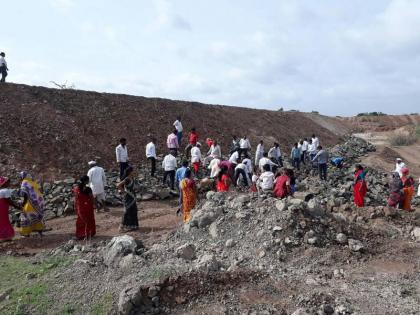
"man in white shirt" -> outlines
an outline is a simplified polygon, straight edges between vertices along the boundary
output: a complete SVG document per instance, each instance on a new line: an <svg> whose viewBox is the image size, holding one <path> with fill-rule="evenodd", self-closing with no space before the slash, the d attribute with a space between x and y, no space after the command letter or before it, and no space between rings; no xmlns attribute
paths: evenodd
<svg viewBox="0 0 420 315"><path fill-rule="evenodd" d="M241 159L243 155L247 155L248 151L249 150L251 149L251 145L249 140L245 135L240 141L240 152L239 156Z"/></svg>
<svg viewBox="0 0 420 315"><path fill-rule="evenodd" d="M208 167L208 168L210 171L210 178L215 178L218 174L220 170L219 163L220 163L220 159L216 158L214 159L212 159Z"/></svg>
<svg viewBox="0 0 420 315"><path fill-rule="evenodd" d="M320 142L318 138L314 133L312 136L312 144L315 145L315 148L318 148L320 144Z"/></svg>
<svg viewBox="0 0 420 315"><path fill-rule="evenodd" d="M250 180L252 178L253 168L252 162L248 155L242 160L242 163L246 165L246 172Z"/></svg>
<svg viewBox="0 0 420 315"><path fill-rule="evenodd" d="M234 167L238 164L239 154L239 153L240 152L236 151L232 153L229 159L229 163L230 161L233 165L234 163Z"/></svg>
<svg viewBox="0 0 420 315"><path fill-rule="evenodd" d="M216 159L220 159L221 157L221 150L220 146L217 142L215 139L210 149L207 153L207 157L204 159L203 164L206 165L213 159L218 158Z"/></svg>
<svg viewBox="0 0 420 315"><path fill-rule="evenodd" d="M103 168L98 166L97 165L96 161L89 161L88 164L90 168L87 174L89 178L89 185L92 191L94 199L96 204L96 208L98 212L103 207L104 211L108 210L105 204L106 199L105 188L106 182L106 178L105 173Z"/></svg>
<svg viewBox="0 0 420 315"><path fill-rule="evenodd" d="M406 164L403 162L401 158L397 158L396 161L395 173L396 172L398 172L401 178L402 174L402 169L406 167Z"/></svg>
<svg viewBox="0 0 420 315"><path fill-rule="evenodd" d="M272 160L271 161L277 164L281 167L283 167L283 163L281 151L278 143L276 142L275 142L273 147L271 148L270 149L268 153L268 158Z"/></svg>
<svg viewBox="0 0 420 315"><path fill-rule="evenodd" d="M234 183L235 187L238 183L240 175L241 176L245 186L248 187L248 183L247 166L243 162L239 162L236 166L235 169L233 185Z"/></svg>
<svg viewBox="0 0 420 315"><path fill-rule="evenodd" d="M313 160L317 153L317 148L314 144L312 140L313 139L309 139L308 148L308 152L310 160L311 161Z"/></svg>
<svg viewBox="0 0 420 315"><path fill-rule="evenodd" d="M156 165L156 148L155 144L156 142L156 138L152 137L150 141L146 146L146 158L150 161L151 165L151 177L155 177Z"/></svg>
<svg viewBox="0 0 420 315"><path fill-rule="evenodd" d="M301 149L302 155L301 162L304 164L306 164L307 155L308 151L308 142L306 138L303 139L305 140L301 140Z"/></svg>
<svg viewBox="0 0 420 315"><path fill-rule="evenodd" d="M5 82L6 77L8 74L8 70L7 63L5 59L5 54L6 53L2 52L0 54L0 71L2 76L0 80L0 82Z"/></svg>
<svg viewBox="0 0 420 315"><path fill-rule="evenodd" d="M122 180L126 169L128 168L129 164L128 151L125 138L121 138L120 140L120 144L116 147L116 159L118 164L120 168L120 179Z"/></svg>
<svg viewBox="0 0 420 315"><path fill-rule="evenodd" d="M274 173L270 171L270 165L266 164L265 166L264 164L263 172L260 176L257 181L257 185L258 195L261 196L261 190L263 194L273 192L275 177Z"/></svg>
<svg viewBox="0 0 420 315"><path fill-rule="evenodd" d="M263 157L264 149L264 145L263 140L260 140L259 144L257 146L255 154L255 166L258 166L259 164L259 160Z"/></svg>
<svg viewBox="0 0 420 315"><path fill-rule="evenodd" d="M179 115L176 120L173 124L177 132L177 136L178 144L181 145L182 134L183 132L183 127L181 122L181 118Z"/></svg>
<svg viewBox="0 0 420 315"><path fill-rule="evenodd" d="M195 174L197 174L198 173L202 158L201 152L200 147L201 149L201 145L198 141L192 148L190 152L191 156L191 164L193 167Z"/></svg>
<svg viewBox="0 0 420 315"><path fill-rule="evenodd" d="M163 184L166 185L167 183L167 178L169 175L170 179L170 187L173 191L175 188L175 176L177 165L177 161L175 155L173 151L169 151L171 152L163 158L162 167L164 170Z"/></svg>
<svg viewBox="0 0 420 315"><path fill-rule="evenodd" d="M260 159L259 164L259 170L260 168L261 172L264 172L264 166L267 165L269 166L269 170L271 170L273 166L277 167L278 165L270 160L268 157L268 153L266 152L264 152L263 157Z"/></svg>

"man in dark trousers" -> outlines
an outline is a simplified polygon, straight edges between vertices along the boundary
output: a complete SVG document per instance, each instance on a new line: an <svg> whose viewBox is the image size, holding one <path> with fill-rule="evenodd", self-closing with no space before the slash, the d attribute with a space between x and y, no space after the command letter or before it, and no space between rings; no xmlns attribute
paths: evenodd
<svg viewBox="0 0 420 315"><path fill-rule="evenodd" d="M7 66L7 63L5 59L5 54L6 53L2 52L0 54L0 72L2 76L0 82L5 82L6 77L8 74L7 70L8 71L9 70Z"/></svg>
<svg viewBox="0 0 420 315"><path fill-rule="evenodd" d="M129 165L128 150L126 145L126 141L125 137L120 139L120 143L116 148L116 158L118 165L119 163L120 171L120 179L122 179L124 175L125 171L128 167Z"/></svg>

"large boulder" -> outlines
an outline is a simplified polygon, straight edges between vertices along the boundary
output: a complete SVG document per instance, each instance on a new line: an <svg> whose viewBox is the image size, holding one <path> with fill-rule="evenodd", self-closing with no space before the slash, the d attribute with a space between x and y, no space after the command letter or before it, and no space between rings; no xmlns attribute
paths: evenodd
<svg viewBox="0 0 420 315"><path fill-rule="evenodd" d="M109 266L117 264L122 257L131 253L135 253L138 246L136 240L132 237L128 235L123 235L112 238L104 250L103 255L104 263Z"/></svg>
<svg viewBox="0 0 420 315"><path fill-rule="evenodd" d="M176 253L177 257L189 261L193 260L195 257L195 253L196 249L194 245L194 244L189 243L181 246L176 249Z"/></svg>

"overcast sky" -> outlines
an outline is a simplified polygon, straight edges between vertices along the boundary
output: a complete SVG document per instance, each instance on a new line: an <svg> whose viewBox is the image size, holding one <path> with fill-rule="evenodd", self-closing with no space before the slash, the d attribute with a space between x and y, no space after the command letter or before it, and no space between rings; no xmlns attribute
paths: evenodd
<svg viewBox="0 0 420 315"><path fill-rule="evenodd" d="M0 50L5 51L10 70L8 81L34 85L53 86L50 81L72 84L81 89L149 96L270 109L284 108L305 111L315 110L328 115L350 115L368 111L381 111L389 113L405 113L418 112L420 107L420 1L414 0L309 0L305 1L281 0L214 0L208 1L186 0L16 0L3 2L0 33Z"/></svg>

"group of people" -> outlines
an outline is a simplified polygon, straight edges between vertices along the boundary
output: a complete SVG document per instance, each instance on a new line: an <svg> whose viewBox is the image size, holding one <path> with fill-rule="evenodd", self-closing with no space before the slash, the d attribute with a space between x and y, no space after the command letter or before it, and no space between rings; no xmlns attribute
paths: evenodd
<svg viewBox="0 0 420 315"><path fill-rule="evenodd" d="M250 157L252 147L249 139L245 136L241 138L233 136L228 158L223 160L220 144L214 139L206 138L205 143L208 149L206 154L202 154L202 147L196 128L191 128L185 148L181 151L183 127L179 116L173 124L175 130L167 136L167 152L162 161L163 180L162 184L179 192L179 202L178 213L182 213L184 222L189 222L191 215L191 210L196 206L199 187L208 187L219 192L228 192L232 186L258 193L259 196L270 195L279 198L285 198L293 195L296 189L296 179L295 172L300 170L301 164L308 164L318 168L321 181L327 179L328 162L337 167L342 167L344 161L340 156L329 160L329 153L321 146L318 138L314 135L308 141L306 137L293 145L290 155L290 167L286 168L284 157L278 143L274 142L269 150L265 150L263 139L256 146L254 162ZM17 195L23 198L22 204L14 203L9 179L0 176L0 240L13 239L14 230L8 219L9 205L22 210L17 229L24 237L34 232L42 233L45 227L43 219L44 203L41 185L27 172L20 173L21 185ZM75 210L77 215L76 224L76 239L89 239L96 234L95 211L107 211L105 194L106 178L104 169L97 165L96 161L90 161L87 175L82 176L73 188ZM117 189L123 196L125 210L120 227L121 232L138 230L139 223L136 193L137 189L137 170L130 164L126 139L122 137L115 151L120 174ZM398 158L390 185L390 194L387 205L411 211L411 200L414 194L414 180L409 174L408 167ZM362 208L365 204L365 196L368 190L367 183L367 171L361 164L355 166L353 192L355 205ZM156 178L157 164L156 140L152 135L145 149L146 157L150 164L150 176ZM179 168L177 158L181 155L183 159Z"/></svg>
<svg viewBox="0 0 420 315"><path fill-rule="evenodd" d="M413 177L409 175L409 170L406 164L402 160L401 158L397 158L394 172L392 174L392 178L389 184L390 194L388 200L387 199L388 206L401 209L408 211L412 211L411 204L412 199L415 194L415 181ZM419 184L418 195L420 197L420 186ZM420 178L419 183L420 185Z"/></svg>

